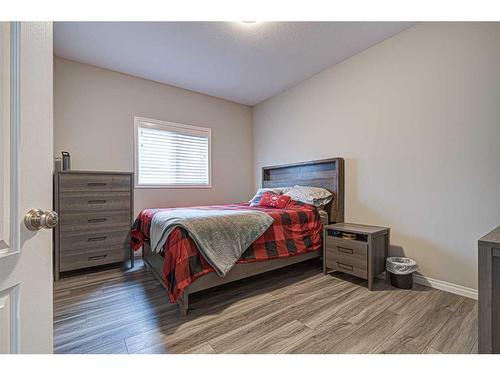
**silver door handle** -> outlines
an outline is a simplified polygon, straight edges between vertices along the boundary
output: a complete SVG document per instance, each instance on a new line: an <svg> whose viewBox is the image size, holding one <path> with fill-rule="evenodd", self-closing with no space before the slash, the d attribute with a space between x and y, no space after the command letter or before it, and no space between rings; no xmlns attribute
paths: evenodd
<svg viewBox="0 0 500 375"><path fill-rule="evenodd" d="M54 211L44 211L40 209L32 209L26 213L24 219L24 223L27 228L32 231L37 231L43 228L46 229L51 229L55 227L58 223L58 214Z"/></svg>

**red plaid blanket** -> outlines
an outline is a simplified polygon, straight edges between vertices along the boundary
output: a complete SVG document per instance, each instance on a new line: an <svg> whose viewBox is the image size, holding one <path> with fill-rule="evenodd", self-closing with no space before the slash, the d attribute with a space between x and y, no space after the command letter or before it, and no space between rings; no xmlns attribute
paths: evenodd
<svg viewBox="0 0 500 375"><path fill-rule="evenodd" d="M217 206L205 206L196 208L209 210L214 209L232 210L237 209L259 210L268 213L274 220L274 224L244 252L238 263L246 263L280 258L284 258L317 250L321 248L322 224L317 209L309 205L293 201L284 209L252 207L247 204L236 204ZM175 302L183 291L187 287L197 279L210 272L215 272L199 252L196 245L183 228L179 227L172 231L163 249L164 260L163 275L171 302ZM159 211L168 209L145 209L138 216L133 225L131 232L131 247L135 250L139 250L145 241L149 241L149 234L152 217Z"/></svg>

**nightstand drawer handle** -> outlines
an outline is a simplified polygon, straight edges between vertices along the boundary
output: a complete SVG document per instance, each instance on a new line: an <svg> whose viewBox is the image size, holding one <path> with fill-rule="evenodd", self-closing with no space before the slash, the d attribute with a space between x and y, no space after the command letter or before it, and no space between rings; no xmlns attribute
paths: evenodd
<svg viewBox="0 0 500 375"><path fill-rule="evenodd" d="M338 246L337 247L339 252L349 254L353 254L353 249L346 248Z"/></svg>
<svg viewBox="0 0 500 375"><path fill-rule="evenodd" d="M344 264L339 262L337 262L338 267L346 270L353 271L353 266Z"/></svg>
<svg viewBox="0 0 500 375"><path fill-rule="evenodd" d="M100 182L90 182L86 184L89 186L106 186L107 184L108 183Z"/></svg>

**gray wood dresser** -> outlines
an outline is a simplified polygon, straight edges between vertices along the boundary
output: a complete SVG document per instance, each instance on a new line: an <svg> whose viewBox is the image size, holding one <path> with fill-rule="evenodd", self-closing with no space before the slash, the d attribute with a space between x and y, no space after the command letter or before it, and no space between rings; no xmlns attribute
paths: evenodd
<svg viewBox="0 0 500 375"><path fill-rule="evenodd" d="M388 254L390 239L390 229L385 227L381 227L347 223L338 223L324 226L323 240L323 271L325 274L329 271L339 271L368 280L368 289L373 290L374 281L375 277L385 271L385 264ZM352 235L355 239L346 239L344 235Z"/></svg>
<svg viewBox="0 0 500 375"><path fill-rule="evenodd" d="M479 315L478 326L478 352L483 354L490 353L500 354L500 226L478 240L478 258L479 262L478 269L478 275L479 279L478 288Z"/></svg>
<svg viewBox="0 0 500 375"><path fill-rule="evenodd" d="M59 215L59 223L54 232L54 276L57 281L63 272L130 260L133 268L133 255L129 243L129 233L133 217L133 174L121 172L68 171L57 171L54 176L54 209Z"/></svg>

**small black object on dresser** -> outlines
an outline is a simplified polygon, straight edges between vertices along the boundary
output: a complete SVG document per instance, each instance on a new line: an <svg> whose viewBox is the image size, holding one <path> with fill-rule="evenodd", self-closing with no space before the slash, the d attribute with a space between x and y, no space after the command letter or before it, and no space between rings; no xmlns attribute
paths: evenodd
<svg viewBox="0 0 500 375"><path fill-rule="evenodd" d="M103 172L65 170L54 173L54 209L59 215L59 223L54 232L54 276L57 281L61 272L71 271L85 268L130 260L133 268L133 253L130 248L129 241L129 232L133 217L133 173L125 172Z"/></svg>
<svg viewBox="0 0 500 375"><path fill-rule="evenodd" d="M385 271L385 264L388 254L390 239L390 229L386 227L381 227L358 224L344 223L339 223L324 226L323 240L323 271L325 274L329 271L339 271L368 280L368 289L373 290L374 281L375 277Z"/></svg>

